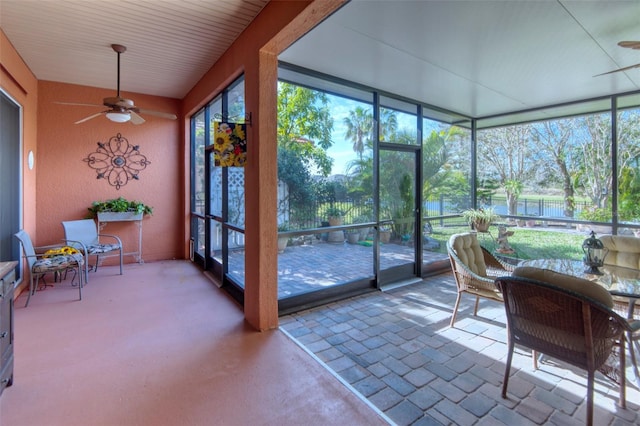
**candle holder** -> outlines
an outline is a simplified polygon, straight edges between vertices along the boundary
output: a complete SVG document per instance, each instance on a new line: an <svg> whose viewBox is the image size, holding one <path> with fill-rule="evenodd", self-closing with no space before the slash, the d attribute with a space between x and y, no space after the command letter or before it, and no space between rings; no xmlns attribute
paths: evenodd
<svg viewBox="0 0 640 426"><path fill-rule="evenodd" d="M583 261L587 268L584 272L588 274L602 275L604 274L597 269L604 265L604 260L608 253L608 249L604 247L602 241L597 238L595 232L591 231L590 237L584 240L582 247L584 254Z"/></svg>

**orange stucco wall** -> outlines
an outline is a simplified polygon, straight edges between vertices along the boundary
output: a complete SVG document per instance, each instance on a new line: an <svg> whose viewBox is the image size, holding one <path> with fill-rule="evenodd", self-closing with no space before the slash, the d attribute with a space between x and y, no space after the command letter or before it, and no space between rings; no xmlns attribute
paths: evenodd
<svg viewBox="0 0 640 426"><path fill-rule="evenodd" d="M153 207L155 213L143 221L143 259L147 261L184 257L183 247L182 208L183 192L181 163L183 151L178 122L142 114L146 122L140 125L129 123L114 123L101 116L80 124L73 122L104 109L100 107L58 105L56 101L101 104L104 97L115 96L114 90L45 81L40 81L38 109L38 153L36 157L37 185L37 214L38 244L49 244L58 242L65 236L60 221L82 219L93 201L122 197L141 201ZM118 190L105 179L97 179L96 171L83 160L98 148L97 142L107 143L119 133L132 145L137 145L150 164L140 172L138 180L130 180ZM120 95L133 101L141 108L178 113L181 106L178 100L124 92ZM131 224L108 224L103 231L121 236L126 252L137 249L136 227ZM136 261L132 255L124 261Z"/></svg>
<svg viewBox="0 0 640 426"><path fill-rule="evenodd" d="M3 32L0 29L0 88L21 106L22 120L22 177L21 181L23 197L22 214L22 227L32 235L36 235L36 171L27 169L27 152L32 151L37 155L37 137L38 133L37 118L38 85L35 77L22 60ZM20 292L25 285L25 280L15 292Z"/></svg>
<svg viewBox="0 0 640 426"><path fill-rule="evenodd" d="M179 120L173 121L147 116L147 122L140 126L112 123L102 116L75 126L75 121L99 111L101 107L59 106L55 101L100 104L103 97L114 96L114 90L45 81L38 82L0 30L0 86L23 106L24 163L29 149L35 152L35 168L29 171L24 165L24 227L39 245L59 242L63 236L62 221L82 218L92 201L123 197L141 201L154 207L154 214L143 222L143 256L145 261L187 257L189 235L189 117L244 72L246 93L246 111L252 113L252 123L248 130L248 163L245 170L246 198L246 246L245 317L254 328L262 330L277 327L277 300L276 193L277 179L276 156L276 101L277 55L340 6L345 0L303 0L297 1L271 1L182 101L133 93L121 93L142 108L178 113ZM130 144L138 145L151 164L140 173L140 177L117 190L102 179L96 179L96 172L82 160L97 149L97 142L106 142L119 132ZM126 251L134 249L136 244L136 227L129 224L109 224L104 232L115 233L123 237Z"/></svg>
<svg viewBox="0 0 640 426"><path fill-rule="evenodd" d="M23 165L23 179L22 183L24 196L23 211L23 226L28 232L35 233L36 229L35 211L36 199L35 189L36 185L36 175L34 170L29 170L26 163L27 154L30 150L37 154L37 112L38 90L37 80L22 60L2 31L0 29L0 88L22 107Z"/></svg>

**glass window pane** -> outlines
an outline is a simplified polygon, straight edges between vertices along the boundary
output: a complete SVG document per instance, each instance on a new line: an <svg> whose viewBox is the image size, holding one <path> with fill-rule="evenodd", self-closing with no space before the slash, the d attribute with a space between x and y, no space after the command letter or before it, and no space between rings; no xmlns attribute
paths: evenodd
<svg viewBox="0 0 640 426"><path fill-rule="evenodd" d="M618 177L618 217L620 222L627 224L640 224L640 94L622 97L618 101L617 131ZM637 227L633 232L640 236Z"/></svg>
<svg viewBox="0 0 640 426"><path fill-rule="evenodd" d="M392 221L382 226L380 230L380 265L382 270L401 265L415 263L414 241L415 235L415 213L416 209L415 196L415 182L416 156L415 152L380 150L380 219Z"/></svg>
<svg viewBox="0 0 640 426"><path fill-rule="evenodd" d="M204 257L205 253L205 222L203 218L194 217L192 220L193 223L194 235L192 235L194 247L193 246L194 253L196 253L203 257Z"/></svg>
<svg viewBox="0 0 640 426"><path fill-rule="evenodd" d="M245 193L244 168L238 167L227 167L228 177L228 201L227 205L228 209L228 215L227 222L238 227L244 228L245 224Z"/></svg>
<svg viewBox="0 0 640 426"><path fill-rule="evenodd" d="M373 221L373 111L372 104L280 81L279 85L278 108L278 226L283 246L278 259L279 298L287 298L359 280L370 280L373 274L372 226L364 226ZM353 224L364 224L360 227L344 227Z"/></svg>
<svg viewBox="0 0 640 426"><path fill-rule="evenodd" d="M509 216L509 222L524 226L525 220L520 221L518 216L550 218L565 218L596 222L612 222L611 185L612 180L611 155L611 126L610 113L606 112L492 128L478 131L478 207L493 206L499 214ZM578 230L596 229L591 225L585 226L578 223ZM598 229L599 233L612 231L610 227Z"/></svg>
<svg viewBox="0 0 640 426"><path fill-rule="evenodd" d="M379 137L381 142L395 143L409 145L415 145L419 143L417 139L417 105L408 103L391 98L385 97L381 97L380 117L379 118Z"/></svg>
<svg viewBox="0 0 640 426"><path fill-rule="evenodd" d="M453 125L423 118L423 139L422 143L423 151L423 182L422 189L425 206L423 210L425 218L458 213L471 205L471 141L470 122L463 122L458 125Z"/></svg>
<svg viewBox="0 0 640 426"><path fill-rule="evenodd" d="M214 122L220 122L222 117L222 97L218 96L208 107L209 111L210 122L209 131L209 136L207 139L207 145L213 144L214 139L214 135L215 129Z"/></svg>
<svg viewBox="0 0 640 426"><path fill-rule="evenodd" d="M204 110L192 118L193 122L193 128L196 132L192 137L192 157L194 161L192 169L194 192L192 199L192 210L201 215L205 215L205 198L204 194L205 166L204 160L205 132L205 114Z"/></svg>
<svg viewBox="0 0 640 426"><path fill-rule="evenodd" d="M612 222L612 202L611 197L612 191L611 182L612 184L611 113L595 114L574 118L577 126L575 134L577 146L581 156L576 165L577 177L575 183L578 200L584 202L584 207L576 208L578 219L596 222ZM610 228L601 229L599 233L610 233Z"/></svg>
<svg viewBox="0 0 640 426"><path fill-rule="evenodd" d="M210 214L218 217L222 217L222 208L223 204L222 195L222 180L223 168L215 166L214 155L213 151L211 150L207 152L210 157L209 165L210 163L210 192L209 196L210 204Z"/></svg>
<svg viewBox="0 0 640 426"><path fill-rule="evenodd" d="M245 245L244 234L236 231L230 230L228 236L228 245L229 249L228 264L228 275L242 288L244 288L245 278Z"/></svg>

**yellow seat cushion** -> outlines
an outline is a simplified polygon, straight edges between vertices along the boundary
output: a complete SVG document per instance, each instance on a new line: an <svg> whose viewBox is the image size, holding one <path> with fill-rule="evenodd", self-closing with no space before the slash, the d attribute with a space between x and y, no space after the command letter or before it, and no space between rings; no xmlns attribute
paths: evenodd
<svg viewBox="0 0 640 426"><path fill-rule="evenodd" d="M522 266L516 268L513 273L513 276L535 280L543 282L566 289L593 299L610 308L613 308L613 300L611 294L603 287L591 281L545 269L532 267Z"/></svg>

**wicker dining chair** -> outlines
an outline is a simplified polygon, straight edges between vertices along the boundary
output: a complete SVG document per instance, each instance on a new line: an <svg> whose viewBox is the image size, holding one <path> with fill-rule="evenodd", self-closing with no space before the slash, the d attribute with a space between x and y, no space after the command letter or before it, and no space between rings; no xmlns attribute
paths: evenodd
<svg viewBox="0 0 640 426"><path fill-rule="evenodd" d="M640 322L627 320L612 310L613 302L607 290L593 282L547 270L525 267L516 269L512 276L499 277L495 282L503 294L507 323L508 351L501 397L507 398L507 389L515 344L531 349L534 369L538 368L537 351L587 371L587 425L593 424L594 373L599 370L611 376L611 367L607 362L613 354L619 356L619 368L613 377L620 384L619 405L625 408L625 333L640 329Z"/></svg>
<svg viewBox="0 0 640 426"><path fill-rule="evenodd" d="M451 328L454 325L463 293L473 294L476 298L473 314L477 315L480 297L502 302L502 296L494 281L496 277L508 274L513 271L513 266L499 260L479 244L476 232L456 234L451 236L447 244L447 249L458 292L450 323Z"/></svg>

